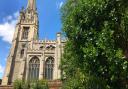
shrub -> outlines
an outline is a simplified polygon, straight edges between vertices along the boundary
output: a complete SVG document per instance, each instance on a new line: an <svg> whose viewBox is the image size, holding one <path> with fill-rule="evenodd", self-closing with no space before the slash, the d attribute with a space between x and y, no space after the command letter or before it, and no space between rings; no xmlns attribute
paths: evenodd
<svg viewBox="0 0 128 89"><path fill-rule="evenodd" d="M13 82L14 89L49 89L48 86L48 85L47 81L43 80L29 81L23 81L18 79L16 80L15 80L14 84Z"/></svg>

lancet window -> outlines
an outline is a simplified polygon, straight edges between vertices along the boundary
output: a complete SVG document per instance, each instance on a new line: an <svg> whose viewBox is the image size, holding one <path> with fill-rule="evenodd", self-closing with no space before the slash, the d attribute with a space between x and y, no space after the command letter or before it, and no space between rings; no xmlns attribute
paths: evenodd
<svg viewBox="0 0 128 89"><path fill-rule="evenodd" d="M24 54L24 49L22 49L20 53L20 58L23 58Z"/></svg>

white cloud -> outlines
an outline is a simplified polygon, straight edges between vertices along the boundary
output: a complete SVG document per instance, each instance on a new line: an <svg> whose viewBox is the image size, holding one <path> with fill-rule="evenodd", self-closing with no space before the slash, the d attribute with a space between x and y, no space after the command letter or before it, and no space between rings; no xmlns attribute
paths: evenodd
<svg viewBox="0 0 128 89"><path fill-rule="evenodd" d="M9 16L5 19L10 20L14 19L13 18L12 16Z"/></svg>
<svg viewBox="0 0 128 89"><path fill-rule="evenodd" d="M17 12L12 15L16 18L18 18L19 14L18 10Z"/></svg>
<svg viewBox="0 0 128 89"><path fill-rule="evenodd" d="M7 58L3 59L6 61L7 61Z"/></svg>
<svg viewBox="0 0 128 89"><path fill-rule="evenodd" d="M4 23L5 22L11 21L18 18L19 14L18 10L17 12L16 12L11 15L7 16L4 18L3 19Z"/></svg>
<svg viewBox="0 0 128 89"><path fill-rule="evenodd" d="M10 43L12 42L13 35L14 33L15 27L17 20L17 16L19 15L17 11L16 13L15 13L12 15L6 16L8 17L3 18L4 22L5 23L0 24L0 36L2 39L2 40L7 42Z"/></svg>
<svg viewBox="0 0 128 89"><path fill-rule="evenodd" d="M63 7L64 2L62 1L60 2L56 2L56 5L58 9L61 9L62 5Z"/></svg>
<svg viewBox="0 0 128 89"><path fill-rule="evenodd" d="M0 66L0 73L3 74L4 72L4 68L1 64Z"/></svg>
<svg viewBox="0 0 128 89"><path fill-rule="evenodd" d="M9 22L11 23L7 22L3 24L0 24L0 37L2 37L2 40L7 42L11 43L13 36L15 28L15 25L16 21L15 20L11 22Z"/></svg>
<svg viewBox="0 0 128 89"><path fill-rule="evenodd" d="M63 4L63 2L60 2L59 4L59 8L61 8Z"/></svg>

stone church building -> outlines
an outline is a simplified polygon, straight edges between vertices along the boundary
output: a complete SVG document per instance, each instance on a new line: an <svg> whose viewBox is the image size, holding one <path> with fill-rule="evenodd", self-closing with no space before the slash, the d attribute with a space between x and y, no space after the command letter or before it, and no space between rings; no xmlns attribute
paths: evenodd
<svg viewBox="0 0 128 89"><path fill-rule="evenodd" d="M64 40L61 40L61 34L59 33L57 33L56 40L39 40L39 24L38 15L36 7L36 0L28 0L27 8L20 11L20 15L18 19L18 24L17 22L16 26L12 42L12 44L9 55L7 59L6 67L2 81L2 85L9 85L13 83L15 79L28 80L44 79L49 80L55 80L60 79L61 75L61 71L59 68L61 56L62 55L65 42Z"/></svg>

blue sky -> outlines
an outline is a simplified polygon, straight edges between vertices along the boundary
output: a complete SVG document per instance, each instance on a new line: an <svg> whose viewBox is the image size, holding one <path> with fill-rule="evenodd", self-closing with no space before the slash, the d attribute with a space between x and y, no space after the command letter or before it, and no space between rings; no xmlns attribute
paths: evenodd
<svg viewBox="0 0 128 89"><path fill-rule="evenodd" d="M9 53L10 48L11 46L11 42L13 35L13 34L15 30L15 26L17 19L18 15L19 17L19 12L23 6L26 8L27 2L27 0L0 0L0 78L2 78L4 70L6 63L6 59ZM65 0L37 0L37 6L39 17L39 35L40 39L45 39L43 38L54 40L52 39L56 39L56 33L61 31L61 20L60 9L64 3Z"/></svg>

